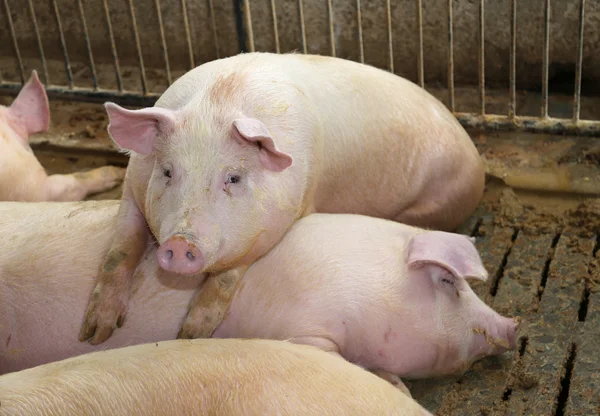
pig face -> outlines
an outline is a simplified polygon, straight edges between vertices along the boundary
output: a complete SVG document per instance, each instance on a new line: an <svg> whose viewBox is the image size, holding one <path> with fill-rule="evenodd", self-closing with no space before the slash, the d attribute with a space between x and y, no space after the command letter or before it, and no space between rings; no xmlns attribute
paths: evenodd
<svg viewBox="0 0 600 416"><path fill-rule="evenodd" d="M245 261L251 262L274 244L293 221L300 201L291 197L289 167L293 164L292 156L279 149L267 127L259 120L238 114L215 123L208 112L203 120L184 110L174 111L157 107L130 111L108 102L106 107L110 120L108 131L115 142L121 147L153 159L153 168L146 191L145 214L147 222L160 246L157 252L158 260L163 269L180 274L190 274L223 270Z"/></svg>
<svg viewBox="0 0 600 416"><path fill-rule="evenodd" d="M431 360L423 360L423 366L415 369L414 376L426 377L432 374L455 374L464 372L477 360L489 355L496 355L515 348L518 320L503 317L487 306L473 291L465 279L470 278L486 281L488 274L474 245L474 240L458 234L435 231L430 231L414 236L407 247L408 289L409 295L419 299L418 306L413 310L414 318L419 324L415 329L414 337L422 340L420 354L429 354Z"/></svg>

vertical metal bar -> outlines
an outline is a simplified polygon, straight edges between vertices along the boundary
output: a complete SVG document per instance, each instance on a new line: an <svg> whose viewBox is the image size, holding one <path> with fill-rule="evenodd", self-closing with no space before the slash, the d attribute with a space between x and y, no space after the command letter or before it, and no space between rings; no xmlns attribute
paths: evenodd
<svg viewBox="0 0 600 416"><path fill-rule="evenodd" d="M273 23L273 27L275 43L276 51L279 55L280 51L280 48L278 31L277 18L275 0L271 0L271 7Z"/></svg>
<svg viewBox="0 0 600 416"><path fill-rule="evenodd" d="M216 24L216 18L214 10L213 0L208 0L209 10L210 15L211 19L211 24L213 39L214 41L215 53L218 60L220 57L220 51L217 33Z"/></svg>
<svg viewBox="0 0 600 416"><path fill-rule="evenodd" d="M66 74L67 76L69 90L73 88L73 80L67 48L61 21L58 6L56 0L52 0L54 12L60 39L61 43L61 47L63 52L65 67Z"/></svg>
<svg viewBox="0 0 600 416"><path fill-rule="evenodd" d="M307 55L307 53L306 30L304 18L303 8L303 4L302 0L298 0L299 15L300 19L300 24L302 41L303 53Z"/></svg>
<svg viewBox="0 0 600 416"><path fill-rule="evenodd" d="M244 13L246 18L246 22L248 34L248 39L250 52L255 52L255 47L254 40L252 23L250 6L249 1L250 0L244 0Z"/></svg>
<svg viewBox="0 0 600 416"><path fill-rule="evenodd" d="M393 45L392 34L392 24L391 7L390 0L386 0L387 25L388 33L387 32L388 39L389 67L390 73L394 73Z"/></svg>
<svg viewBox="0 0 600 416"><path fill-rule="evenodd" d="M78 0L78 6L83 29L84 37L86 45L92 78L94 90L98 89L98 83L91 45L83 8L82 0Z"/></svg>
<svg viewBox="0 0 600 416"><path fill-rule="evenodd" d="M510 55L510 96L509 111L508 115L512 120L516 115L516 44L517 46L516 37L516 30L517 8L516 4L517 0L512 0L511 11L511 26L510 30L511 32Z"/></svg>
<svg viewBox="0 0 600 416"><path fill-rule="evenodd" d="M120 68L114 35L112 28L111 20L110 15L110 11L107 2L107 0L103 0L103 4L108 33L111 45L111 50L113 58L117 85L118 90L122 93L123 89Z"/></svg>
<svg viewBox="0 0 600 416"><path fill-rule="evenodd" d="M329 28L330 36L331 57L336 57L335 36L334 31L333 10L332 4L332 0L327 0Z"/></svg>
<svg viewBox="0 0 600 416"><path fill-rule="evenodd" d="M448 0L448 83L449 103L450 109L453 113L455 110L455 102L454 79L454 66L453 43L453 0Z"/></svg>
<svg viewBox="0 0 600 416"><path fill-rule="evenodd" d="M357 12L358 33L359 49L359 54L360 62L364 64L364 54L363 39L362 26L361 5L360 0L356 0Z"/></svg>
<svg viewBox="0 0 600 416"><path fill-rule="evenodd" d="M577 53L576 70L575 83L574 102L573 119L576 123L580 117L581 95L582 71L583 48L584 32L585 4L585 0L580 0L579 5L579 21L578 42Z"/></svg>
<svg viewBox="0 0 600 416"><path fill-rule="evenodd" d="M147 95L148 92L144 65L143 58L137 25L136 21L134 3L133 5L133 0L128 0L129 4L130 14L132 20L132 24L136 46L137 53L140 70L143 94Z"/></svg>
<svg viewBox="0 0 600 416"><path fill-rule="evenodd" d="M168 85L170 86L172 83L168 54L168 52L164 30L162 19L162 12L160 6L160 0L155 0L155 4L159 26L159 30L161 41L161 45L165 67Z"/></svg>
<svg viewBox="0 0 600 416"><path fill-rule="evenodd" d="M32 0L28 0L28 3L32 21L40 55L44 77L44 81L47 86L50 83L48 74L47 65L43 49L41 38L38 27L34 8Z"/></svg>
<svg viewBox="0 0 600 416"><path fill-rule="evenodd" d="M548 115L548 89L549 67L549 46L550 24L550 0L545 0L544 17L544 34L543 57L542 89L542 101L541 116L547 119Z"/></svg>
<svg viewBox="0 0 600 416"><path fill-rule="evenodd" d="M6 14L13 43L13 48L14 48L17 59L19 65L21 82L23 85L25 82L25 77L24 68L16 36L15 32L11 13L9 3L8 5L8 0L4 0L4 6Z"/></svg>
<svg viewBox="0 0 600 416"><path fill-rule="evenodd" d="M419 46L417 67L418 71L418 82L421 87L424 88L424 60L423 37L423 26L422 11L423 13L422 4L422 0L417 0L417 13L418 35L418 40Z"/></svg>
<svg viewBox="0 0 600 416"><path fill-rule="evenodd" d="M481 115L485 115L485 29L484 31L485 23L485 0L480 0L479 21L479 51L478 55L479 65L479 85L480 107L480 111Z"/></svg>
<svg viewBox="0 0 600 416"><path fill-rule="evenodd" d="M190 63L190 70L195 67L194 62L193 48L192 44L188 13L187 10L186 0L181 0L183 18L184 20L184 27L186 35L186 40L188 48L188 52Z"/></svg>

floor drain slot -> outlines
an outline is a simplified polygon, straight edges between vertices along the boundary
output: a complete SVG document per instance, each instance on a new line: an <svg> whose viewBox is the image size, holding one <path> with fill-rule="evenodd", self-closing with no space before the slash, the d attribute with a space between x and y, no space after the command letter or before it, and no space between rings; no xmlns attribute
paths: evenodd
<svg viewBox="0 0 600 416"><path fill-rule="evenodd" d="M561 385L557 403L556 408L555 416L564 416L567 402L568 401L570 385L574 364L575 359L577 354L576 349L576 344L572 343L569 348L569 355L567 361L565 365L565 372L564 377L561 378Z"/></svg>

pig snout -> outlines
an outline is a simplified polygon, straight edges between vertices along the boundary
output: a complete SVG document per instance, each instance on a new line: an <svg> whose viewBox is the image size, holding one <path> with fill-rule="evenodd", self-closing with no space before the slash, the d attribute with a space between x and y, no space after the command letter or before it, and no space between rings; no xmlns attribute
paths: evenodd
<svg viewBox="0 0 600 416"><path fill-rule="evenodd" d="M204 258L197 246L186 237L182 235L174 235L162 244L160 246L157 251L157 260L162 269L167 271L185 275L197 273L201 271L204 265Z"/></svg>
<svg viewBox="0 0 600 416"><path fill-rule="evenodd" d="M520 322L519 318L513 319L499 316L494 319L484 328L473 328L476 340L476 351L485 355L489 354L494 355L499 355L505 352L516 348L516 335Z"/></svg>

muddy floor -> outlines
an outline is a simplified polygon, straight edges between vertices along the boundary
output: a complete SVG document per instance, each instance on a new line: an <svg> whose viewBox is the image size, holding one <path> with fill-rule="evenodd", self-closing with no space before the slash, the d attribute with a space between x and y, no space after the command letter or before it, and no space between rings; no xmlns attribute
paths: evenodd
<svg viewBox="0 0 600 416"><path fill-rule="evenodd" d="M600 176L599 159L600 139L511 134L484 134L472 132L473 137L486 163L488 182L484 199L474 215L458 231L478 238L477 245L490 275L488 282L476 282L471 285L481 298L502 314L522 317L517 351L479 361L464 375L444 379L408 381L414 397L428 409L438 415L600 415L600 264L598 257L600 222ZM52 102L52 131L32 138L34 151L50 173L65 173L89 169L106 164L126 166L127 158L115 150L105 133L106 120L99 104L78 104L75 112L72 104ZM87 199L119 199L121 186L104 193L93 195Z"/></svg>

